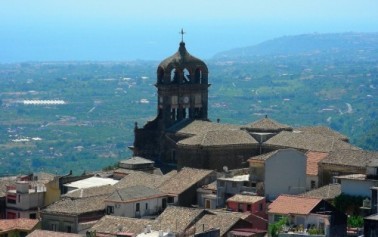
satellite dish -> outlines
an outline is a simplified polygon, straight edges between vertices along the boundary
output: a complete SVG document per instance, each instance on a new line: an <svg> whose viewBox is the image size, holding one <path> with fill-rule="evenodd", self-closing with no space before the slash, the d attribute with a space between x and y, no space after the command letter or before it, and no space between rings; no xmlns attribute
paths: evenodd
<svg viewBox="0 0 378 237"><path fill-rule="evenodd" d="M227 166L223 166L224 173L225 171L227 174L228 170L228 167Z"/></svg>

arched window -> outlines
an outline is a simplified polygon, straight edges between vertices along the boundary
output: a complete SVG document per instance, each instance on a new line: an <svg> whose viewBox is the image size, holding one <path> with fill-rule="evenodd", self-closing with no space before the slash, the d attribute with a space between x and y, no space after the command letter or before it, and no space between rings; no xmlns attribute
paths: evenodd
<svg viewBox="0 0 378 237"><path fill-rule="evenodd" d="M183 83L189 83L191 80L191 76L189 70L185 68L183 72Z"/></svg>
<svg viewBox="0 0 378 237"><path fill-rule="evenodd" d="M171 77L169 78L171 78L170 82L173 83L179 83L179 73L178 69L174 68L171 72Z"/></svg>

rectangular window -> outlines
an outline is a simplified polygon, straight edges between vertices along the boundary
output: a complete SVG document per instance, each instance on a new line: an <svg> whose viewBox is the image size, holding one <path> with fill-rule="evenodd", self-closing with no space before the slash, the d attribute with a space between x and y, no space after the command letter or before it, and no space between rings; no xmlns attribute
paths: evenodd
<svg viewBox="0 0 378 237"><path fill-rule="evenodd" d="M252 204L247 204L247 210L250 211L252 210L251 205Z"/></svg>
<svg viewBox="0 0 378 237"><path fill-rule="evenodd" d="M148 210L148 203L145 203L145 209Z"/></svg>
<svg viewBox="0 0 378 237"><path fill-rule="evenodd" d="M114 212L114 207L112 206L107 206L106 211L107 214L110 215L108 214L113 214Z"/></svg>
<svg viewBox="0 0 378 237"><path fill-rule="evenodd" d="M72 231L72 227L70 226L66 226L66 231L67 233L71 233Z"/></svg>
<svg viewBox="0 0 378 237"><path fill-rule="evenodd" d="M263 211L263 204L261 202L259 205L259 211Z"/></svg>
<svg viewBox="0 0 378 237"><path fill-rule="evenodd" d="M50 230L55 231L57 231L57 224L53 223L51 224L50 225Z"/></svg>
<svg viewBox="0 0 378 237"><path fill-rule="evenodd" d="M136 203L136 212L139 212L140 210L140 203Z"/></svg>
<svg viewBox="0 0 378 237"><path fill-rule="evenodd" d="M174 197L168 197L167 202L170 203L174 203Z"/></svg>
<svg viewBox="0 0 378 237"><path fill-rule="evenodd" d="M29 215L29 219L36 219L36 213L30 213Z"/></svg>
<svg viewBox="0 0 378 237"><path fill-rule="evenodd" d="M316 183L313 179L311 182L311 189L317 188L316 187Z"/></svg>
<svg viewBox="0 0 378 237"><path fill-rule="evenodd" d="M219 181L219 185L220 187L224 187L225 186L225 182L223 181Z"/></svg>

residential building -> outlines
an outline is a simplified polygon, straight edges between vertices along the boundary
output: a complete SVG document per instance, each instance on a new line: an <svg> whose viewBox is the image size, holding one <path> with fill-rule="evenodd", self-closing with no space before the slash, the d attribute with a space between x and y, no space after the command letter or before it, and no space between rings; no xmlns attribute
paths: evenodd
<svg viewBox="0 0 378 237"><path fill-rule="evenodd" d="M196 190L204 185L209 184L216 180L217 175L215 171L211 170L196 169L190 168L185 167L162 183L162 184L157 187L160 191L169 195L168 203L176 203L180 206L189 206L197 204L197 195Z"/></svg>
<svg viewBox="0 0 378 237"><path fill-rule="evenodd" d="M17 181L15 186L8 186L8 189L6 199L6 219L24 218L37 219L38 208L43 207L44 205L44 198L46 190L45 186L38 184L33 187L29 181Z"/></svg>
<svg viewBox="0 0 378 237"><path fill-rule="evenodd" d="M235 212L248 212L259 216L265 218L267 218L266 213L266 202L265 198L260 196L248 195L237 194L227 199L226 204L227 202L227 209L232 211Z"/></svg>
<svg viewBox="0 0 378 237"><path fill-rule="evenodd" d="M269 223L273 223L284 217L288 218L288 225L285 229L286 232L301 232L302 234L310 229L318 229L327 237L337 237L346 236L347 216L343 213L339 211L333 206L324 200L317 198L298 196L281 195L269 205L268 209Z"/></svg>
<svg viewBox="0 0 378 237"><path fill-rule="evenodd" d="M168 195L163 193L159 190L143 186L133 186L127 188L116 190L108 197L105 200L106 214L111 215L128 217L139 218L146 216L156 215L164 210L167 206Z"/></svg>
<svg viewBox="0 0 378 237"><path fill-rule="evenodd" d="M258 189L257 185L254 185L254 183L250 181L250 175L248 174L237 175L233 176L232 172L228 171L226 175L226 177L221 177L217 179L217 207L224 207L227 199L237 194L244 193L242 192L253 194L257 192L258 194Z"/></svg>
<svg viewBox="0 0 378 237"><path fill-rule="evenodd" d="M307 159L306 172L307 177L306 182L306 191L310 190L315 189L319 187L319 182L318 163L329 155L328 154L327 152L326 152L307 151L306 154Z"/></svg>
<svg viewBox="0 0 378 237"><path fill-rule="evenodd" d="M198 205L200 208L211 209L215 209L217 206L217 181L215 181L211 183L203 186L197 189L197 195Z"/></svg>
<svg viewBox="0 0 378 237"><path fill-rule="evenodd" d="M378 152L374 152L359 150L342 149L338 149L333 151L330 151L328 156L319 162L319 181L320 185L326 185L335 182L334 176L340 176L352 174L366 174L367 170L367 166L374 160L378 160Z"/></svg>
<svg viewBox="0 0 378 237"><path fill-rule="evenodd" d="M371 187L378 186L378 180L368 179L366 174L349 174L351 175L335 176L335 178L340 182L341 186L341 193L353 196L357 196L370 197L371 193Z"/></svg>
<svg viewBox="0 0 378 237"><path fill-rule="evenodd" d="M299 151L291 148L289 149L283 149L253 157L248 160L250 168L250 173L249 180L256 189L256 193L261 196L265 196L268 200L272 200L281 194L299 194L305 192L306 188L306 166L307 160L305 154Z"/></svg>
<svg viewBox="0 0 378 237"><path fill-rule="evenodd" d="M103 217L105 214L105 206L104 201L108 195L103 195L99 196L95 196L84 198L73 199L69 198L64 198L48 206L48 207L41 211L42 225L42 230L47 230L63 232L76 233L82 232L89 228L96 221Z"/></svg>
<svg viewBox="0 0 378 237"><path fill-rule="evenodd" d="M35 229L40 227L39 226L39 220L35 219L20 218L16 219L4 219L0 220L0 236L5 237L17 236L24 237Z"/></svg>

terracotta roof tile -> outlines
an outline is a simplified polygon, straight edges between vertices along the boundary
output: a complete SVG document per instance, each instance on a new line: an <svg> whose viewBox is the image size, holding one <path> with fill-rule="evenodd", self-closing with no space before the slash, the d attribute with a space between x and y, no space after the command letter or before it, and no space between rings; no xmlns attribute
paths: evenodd
<svg viewBox="0 0 378 237"><path fill-rule="evenodd" d="M318 163L329 155L325 152L320 152L308 151L306 154L307 158L307 161L306 174L309 175L317 176L318 174Z"/></svg>
<svg viewBox="0 0 378 237"><path fill-rule="evenodd" d="M157 224L160 228L164 230L169 229L174 232L179 233L184 231L192 225L203 215L204 211L203 209L188 208L182 207L172 206L168 206L159 216L156 220Z"/></svg>
<svg viewBox="0 0 378 237"><path fill-rule="evenodd" d="M300 196L311 197L319 198L327 200L332 199L333 199L341 194L341 185L337 183L332 184L326 185L316 189L314 189L300 195Z"/></svg>
<svg viewBox="0 0 378 237"><path fill-rule="evenodd" d="M94 225L92 227L89 231L96 231L96 233L105 234L109 234L114 237L117 233L122 232L127 232L135 234L138 234L142 232L147 225L151 225L155 222L154 221L145 219L141 219L124 217L114 216L109 216L107 215L102 218Z"/></svg>
<svg viewBox="0 0 378 237"><path fill-rule="evenodd" d="M123 202L133 202L137 200L166 196L167 195L161 192L156 189L151 188L139 185L140 186L134 186L114 191L107 199L106 197L106 201Z"/></svg>
<svg viewBox="0 0 378 237"><path fill-rule="evenodd" d="M227 199L227 202L231 202L246 203L254 203L260 201L264 199L264 197L259 196L245 195L239 194L237 194Z"/></svg>
<svg viewBox="0 0 378 237"><path fill-rule="evenodd" d="M43 230L34 230L33 232L26 236L29 237L79 237L83 235L71 233L66 233Z"/></svg>
<svg viewBox="0 0 378 237"><path fill-rule="evenodd" d="M236 125L218 123L208 122L210 121L194 120L185 120L181 122L174 125L168 129L168 131L178 133L184 135L196 135L208 132L208 131L231 130L238 130L240 127Z"/></svg>
<svg viewBox="0 0 378 237"><path fill-rule="evenodd" d="M213 228L219 228L220 230L220 236L224 236L237 222L247 217L247 215L244 215L240 213L230 212L220 212L214 211L214 212L206 214L195 224L196 230L196 232L199 232L203 230L205 231L209 230Z"/></svg>
<svg viewBox="0 0 378 237"><path fill-rule="evenodd" d="M182 140L177 143L179 146L192 145L196 145L206 147L214 146L237 145L248 145L259 144L256 140L245 131L239 130L217 130L215 131L208 131L192 137L187 138Z"/></svg>
<svg viewBox="0 0 378 237"><path fill-rule="evenodd" d="M289 126L285 124L282 124L272 119L268 118L264 118L257 121L251 123L241 127L243 128L241 129L245 129L252 132L275 132L286 131L290 131L294 130Z"/></svg>
<svg viewBox="0 0 378 237"><path fill-rule="evenodd" d="M319 134L324 136L331 137L344 141L348 142L348 137L336 131L335 131L328 127L324 126L310 126L306 127L300 127L295 130L297 130L308 133L317 134Z"/></svg>
<svg viewBox="0 0 378 237"><path fill-rule="evenodd" d="M154 188L158 187L163 182L171 176L166 176L156 175L138 171L135 171L122 178L118 183L114 185L117 189L129 187L138 185L142 185L147 187Z"/></svg>
<svg viewBox="0 0 378 237"><path fill-rule="evenodd" d="M20 230L31 231L39 222L40 221L36 219L32 219L21 218L17 219L6 219L0 220L0 233L6 232L12 230Z"/></svg>
<svg viewBox="0 0 378 237"><path fill-rule="evenodd" d="M357 150L361 150L361 149L350 144L346 142L336 139L332 137L324 136L320 134L315 134L303 132L292 132L282 131L264 143L264 146L268 147L283 148L290 148L288 147L304 150L316 151L321 152L328 152L340 149Z"/></svg>
<svg viewBox="0 0 378 237"><path fill-rule="evenodd" d="M371 161L374 160L378 159L378 152L374 152L361 150L351 150L339 149L329 153L329 154L326 158L319 162L319 163L324 164L331 164L344 165L360 167L364 167L368 166Z"/></svg>
<svg viewBox="0 0 378 237"><path fill-rule="evenodd" d="M161 184L158 188L161 191L168 194L174 194L176 195L180 194L211 174L216 174L215 171L209 170L200 169L196 169L185 167L179 171L176 175L174 175L170 178ZM208 182L212 181L214 180L208 180L210 181Z"/></svg>
<svg viewBox="0 0 378 237"><path fill-rule="evenodd" d="M314 209L316 205L320 203L322 199L309 197L297 196L280 195L277 199L270 204L268 208L268 213L282 214L286 215L288 214L292 214L307 215L308 214Z"/></svg>
<svg viewBox="0 0 378 237"><path fill-rule="evenodd" d="M43 213L52 213L68 215L79 215L85 213L99 211L104 210L105 208L104 200L110 195L108 194L106 195L96 196L84 198L76 199L64 198L50 205L45 209L40 212Z"/></svg>

